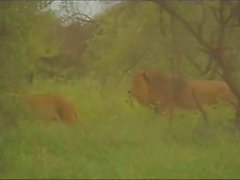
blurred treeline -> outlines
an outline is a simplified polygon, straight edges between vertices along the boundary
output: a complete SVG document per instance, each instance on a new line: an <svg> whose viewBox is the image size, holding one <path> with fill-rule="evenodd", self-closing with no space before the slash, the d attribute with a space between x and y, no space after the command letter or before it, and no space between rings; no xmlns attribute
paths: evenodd
<svg viewBox="0 0 240 180"><path fill-rule="evenodd" d="M170 71L189 79L199 78L210 79L220 79L222 74L231 73L230 80L239 84L239 74L240 62L239 58L240 36L239 30L240 26L240 14L239 9L240 3L236 1L226 1L180 2L168 3L167 2L154 1L123 1L102 13L86 20L80 16L80 12L72 13L69 6L74 3L70 1L62 2L60 8L71 15L63 17L58 16L49 9L52 1L3 1L0 5L0 59L1 63L0 70L1 92L0 104L5 104L4 94L25 91L39 78L52 79L64 81L86 77L91 77L97 80L106 87L106 83L110 86L120 83L122 79L131 77L131 71L138 67L157 68L164 71Z"/></svg>
<svg viewBox="0 0 240 180"><path fill-rule="evenodd" d="M177 141L173 143L169 141L171 136L166 128L168 124L164 116L156 116L145 108L134 102L135 108L126 103L128 89L130 85L132 72L137 68L152 68L174 73L187 79L221 79L227 82L240 100L239 86L240 82L240 2L228 0L208 1L172 1L162 0L140 1L122 1L103 12L93 17L89 17L78 10L73 1L61 1L59 7L65 16L60 16L51 10L50 6L54 1L7 1L0 1L0 146L0 177L25 177L30 174L28 177L83 177L102 178L117 177L122 178L131 177L135 178L184 177L236 177L239 173L239 162L237 157L239 153L239 136L235 137L234 125L232 121L233 115L231 110L212 110L211 123L216 136L207 133L209 129L205 129L196 135L195 127L199 128L202 122L201 115L184 116L176 119L175 128L172 132L176 135ZM76 128L58 125L49 126L34 124L29 126L28 122L18 121L25 118L25 108L11 98L11 94L24 94L44 92L64 92L68 95L73 96L81 118L89 127L80 126ZM211 142L208 149L202 146L209 138ZM21 122L20 128L12 128L17 122ZM194 146L180 144L186 140ZM200 136L204 140L198 142Z"/></svg>

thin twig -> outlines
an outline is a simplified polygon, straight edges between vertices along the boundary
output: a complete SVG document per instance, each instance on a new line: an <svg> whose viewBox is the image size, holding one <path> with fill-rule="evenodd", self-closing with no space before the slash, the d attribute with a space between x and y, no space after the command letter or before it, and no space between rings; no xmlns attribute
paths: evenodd
<svg viewBox="0 0 240 180"><path fill-rule="evenodd" d="M196 102L197 107L203 118L203 120L206 126L210 125L209 124L208 117L206 113L203 109L199 102L195 92L195 89L193 89L192 92L193 97L195 102Z"/></svg>

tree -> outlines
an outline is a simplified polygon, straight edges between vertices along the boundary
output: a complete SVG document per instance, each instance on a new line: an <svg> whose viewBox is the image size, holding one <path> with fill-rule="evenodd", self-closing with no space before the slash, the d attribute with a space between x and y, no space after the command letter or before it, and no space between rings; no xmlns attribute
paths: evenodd
<svg viewBox="0 0 240 180"><path fill-rule="evenodd" d="M2 1L0 8L0 83L1 81L0 90L0 116L2 121L10 122L10 119L17 119L21 113L16 113L20 108L14 105L11 98L8 97L9 93L16 93L21 92L27 89L29 83L32 79L35 72L36 67L38 63L38 59L43 56L53 56L58 50L57 44L53 41L49 42L48 39L50 33L55 26L57 21L55 16L45 8L51 3L47 1Z"/></svg>
<svg viewBox="0 0 240 180"><path fill-rule="evenodd" d="M35 2L24 2L5 1L1 2L0 19L1 29L0 27L1 37L0 43L1 79L1 90L6 91L16 91L22 89L27 82L27 76L34 72L37 62L38 58L44 55L50 56L54 54L57 50L57 45L52 42L48 42L48 36L56 22L54 15L49 12L44 11L45 7L41 1Z"/></svg>
<svg viewBox="0 0 240 180"><path fill-rule="evenodd" d="M240 102L240 92L239 85L234 77L236 73L237 68L233 68L239 65L239 57L237 56L233 57L232 47L230 43L232 39L232 33L234 34L235 29L239 27L239 2L233 1L226 1L222 0L209 2L198 2L198 6L202 7L202 17L200 20L190 21L187 16L181 15L181 4L179 1L175 1L175 3L170 3L165 0L160 1L152 0L159 5L161 11L163 10L178 20L186 29L192 36L201 47L203 53L205 53L210 57L208 69L213 69L214 66L220 69L222 78L224 79L229 86ZM240 124L240 103L238 108L237 106L236 119L237 123ZM208 18L206 18L206 11L211 12L211 17L215 26L210 25L208 19L210 14L208 14ZM233 59L228 59L231 57ZM211 27L212 29L208 28Z"/></svg>

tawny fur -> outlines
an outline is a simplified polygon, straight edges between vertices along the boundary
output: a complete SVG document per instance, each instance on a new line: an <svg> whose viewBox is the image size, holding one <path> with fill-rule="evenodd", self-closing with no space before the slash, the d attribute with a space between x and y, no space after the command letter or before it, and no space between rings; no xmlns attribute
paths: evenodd
<svg viewBox="0 0 240 180"><path fill-rule="evenodd" d="M24 96L17 95L17 97L21 99L27 106L33 114L42 119L60 121L68 122L70 123L79 121L78 120L77 111L75 105L70 100L65 97L61 95L51 94L36 94L32 95L28 95Z"/></svg>
<svg viewBox="0 0 240 180"><path fill-rule="evenodd" d="M198 80L186 81L182 79L177 77L173 77L172 75L153 70L137 69L133 76L133 83L131 88L129 92L133 96L138 100L140 104L151 106L157 111L171 110L174 108L178 108L182 109L193 110L199 108L199 104L201 106L216 104L221 100L229 104L234 107L237 107L238 103L237 99L228 86L225 82L216 80Z"/></svg>

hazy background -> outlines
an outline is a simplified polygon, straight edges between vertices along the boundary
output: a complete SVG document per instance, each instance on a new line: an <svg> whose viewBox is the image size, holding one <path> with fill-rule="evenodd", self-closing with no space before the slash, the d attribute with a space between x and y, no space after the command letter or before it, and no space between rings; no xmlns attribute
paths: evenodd
<svg viewBox="0 0 240 180"><path fill-rule="evenodd" d="M79 7L79 11L83 13L88 15L88 16L92 17L97 14L102 12L113 5L118 3L121 1L105 1L103 0L99 1L89 0L91 1L86 0L84 1L71 1ZM61 14L61 12L59 6L61 2L62 1L54 1L51 5L52 10L53 10L58 13Z"/></svg>
<svg viewBox="0 0 240 180"><path fill-rule="evenodd" d="M106 10L114 1L108 3L101 1L25 1L0 1L0 179L111 179L115 178L120 179L231 179L240 177L240 154L240 129L235 122L237 112L223 102L212 106L207 106L194 111L173 111L170 125L171 113L155 113L151 104L140 103L128 93L134 81L134 72L138 69L155 69L161 72L173 73L187 81L191 80L210 79L224 81L222 77L223 70L230 74L229 78L233 84L240 85L240 11L240 2L236 1L171 1L164 0L132 1L124 1ZM78 115L78 122L71 124L41 117L29 108L24 100L31 95L44 93L68 98L74 105ZM43 115L62 116L61 106L66 103L52 100L49 95L44 101L35 101ZM135 83L140 94L150 99L146 78L138 74L139 80L144 81L144 87ZM164 92L173 105L174 97L179 97L179 85L183 88L189 84L180 82L172 95L171 90ZM203 98L212 98L203 92ZM159 84L159 89L169 82ZM50 8L46 2L53 2ZM91 19L81 14L86 13ZM48 9L53 9L58 15ZM204 86L208 91L210 86Z"/></svg>

